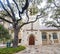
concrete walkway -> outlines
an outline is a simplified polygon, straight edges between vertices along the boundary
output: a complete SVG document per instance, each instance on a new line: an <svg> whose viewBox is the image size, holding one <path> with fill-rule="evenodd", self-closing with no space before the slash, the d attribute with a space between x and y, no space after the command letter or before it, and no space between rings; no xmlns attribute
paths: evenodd
<svg viewBox="0 0 60 54"><path fill-rule="evenodd" d="M60 54L60 44L55 44L57 45L53 45L41 46L29 46L23 51L16 53L17 54Z"/></svg>

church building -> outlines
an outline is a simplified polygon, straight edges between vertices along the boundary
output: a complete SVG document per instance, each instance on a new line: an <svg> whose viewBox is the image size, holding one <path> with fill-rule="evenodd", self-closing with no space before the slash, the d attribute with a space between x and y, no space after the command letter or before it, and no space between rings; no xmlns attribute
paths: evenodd
<svg viewBox="0 0 60 54"><path fill-rule="evenodd" d="M21 36L21 45L47 45L51 44L60 43L60 30L55 27L52 27L40 26L39 21L38 19L35 23L31 23L24 26L23 25ZM35 17L33 16L29 18L31 18L31 20Z"/></svg>

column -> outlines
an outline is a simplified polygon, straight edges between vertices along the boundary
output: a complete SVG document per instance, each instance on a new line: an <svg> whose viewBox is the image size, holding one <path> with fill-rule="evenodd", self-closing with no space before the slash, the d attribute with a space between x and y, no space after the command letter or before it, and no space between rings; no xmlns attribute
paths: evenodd
<svg viewBox="0 0 60 54"><path fill-rule="evenodd" d="M47 31L47 43L48 45L50 41L49 38L49 33Z"/></svg>
<svg viewBox="0 0 60 54"><path fill-rule="evenodd" d="M60 32L57 33L58 41L60 44Z"/></svg>
<svg viewBox="0 0 60 54"><path fill-rule="evenodd" d="M54 44L53 35L51 32L51 39L50 37L51 44Z"/></svg>
<svg viewBox="0 0 60 54"><path fill-rule="evenodd" d="M42 45L42 34L39 30L40 33L37 35L40 35L39 40L40 45Z"/></svg>

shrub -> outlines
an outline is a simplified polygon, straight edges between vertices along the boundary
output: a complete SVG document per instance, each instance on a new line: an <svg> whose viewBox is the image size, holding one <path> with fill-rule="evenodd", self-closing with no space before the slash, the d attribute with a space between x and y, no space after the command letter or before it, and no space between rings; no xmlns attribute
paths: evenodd
<svg viewBox="0 0 60 54"><path fill-rule="evenodd" d="M19 46L15 48L9 47L11 48L0 48L0 54L11 54L24 50L26 48L23 46Z"/></svg>

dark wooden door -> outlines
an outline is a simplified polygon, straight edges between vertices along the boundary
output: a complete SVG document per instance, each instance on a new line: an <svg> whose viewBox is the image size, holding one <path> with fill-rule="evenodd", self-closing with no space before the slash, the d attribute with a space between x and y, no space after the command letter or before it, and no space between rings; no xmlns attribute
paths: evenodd
<svg viewBox="0 0 60 54"><path fill-rule="evenodd" d="M29 45L34 45L35 44L35 40L34 36L30 36L29 39Z"/></svg>

